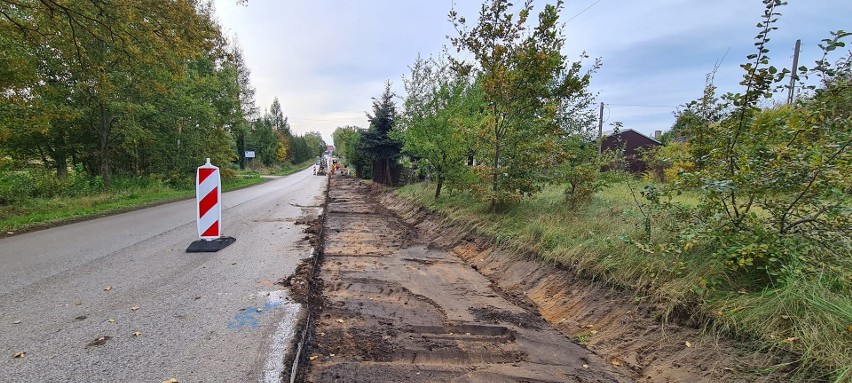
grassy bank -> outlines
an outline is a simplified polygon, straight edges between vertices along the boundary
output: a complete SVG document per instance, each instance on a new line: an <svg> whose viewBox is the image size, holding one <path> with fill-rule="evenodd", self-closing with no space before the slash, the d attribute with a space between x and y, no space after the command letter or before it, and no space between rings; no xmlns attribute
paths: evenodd
<svg viewBox="0 0 852 383"><path fill-rule="evenodd" d="M0 236L6 236L22 231L27 231L79 220L126 211L173 201L194 197L195 192L191 185L172 186L167 183L146 180L133 182L118 182L112 190L76 196L67 196L48 198L27 198L9 205L0 206ZM223 191L229 191L257 184L266 181L261 176L248 174L223 181Z"/></svg>
<svg viewBox="0 0 852 383"><path fill-rule="evenodd" d="M131 210L194 197L193 180L191 176L166 179L153 177L139 178L117 177L111 191L103 191L97 180L80 176L64 181L54 180L52 176L41 171L25 171L20 173L29 173L24 177L9 178L6 193L14 196L16 186L31 180L41 189L71 188L76 190L56 191L50 193L51 197L29 197L21 196L8 203L0 204L0 237L11 235L15 233L53 226L74 221ZM230 176L223 180L223 191L230 191L254 185L265 181L262 175L286 176L311 167L313 160L294 165L287 163L279 166L269 167L257 167L244 170L223 169L223 175L228 172Z"/></svg>
<svg viewBox="0 0 852 383"><path fill-rule="evenodd" d="M234 170L243 175L254 175L277 176L287 176L305 169L313 165L315 163L314 159L297 164L284 163L284 164L267 167L260 164L251 164L246 170L242 171Z"/></svg>
<svg viewBox="0 0 852 383"><path fill-rule="evenodd" d="M722 263L709 255L712 249L688 248L676 253L658 251L653 244L668 235L664 229L667 217L655 217L652 223L652 246L639 246L645 234L643 218L627 185L620 182L596 194L590 202L577 209L570 209L564 202L563 188L552 186L501 213L488 212L488 204L462 192L446 193L438 202L433 199L433 185L421 184L407 186L396 191L399 195L439 212L455 223L469 227L482 235L492 238L501 247L519 252L536 254L544 261L562 264L586 276L635 291L637 299L655 299L668 314L687 312L708 326L734 335L763 340L767 347L793 351L800 356L799 370L803 380L815 378L844 383L852 379L852 269L846 265L829 265L787 285L775 288L763 288L749 282L747 277L728 275ZM697 203L697 195L678 196L686 204Z"/></svg>

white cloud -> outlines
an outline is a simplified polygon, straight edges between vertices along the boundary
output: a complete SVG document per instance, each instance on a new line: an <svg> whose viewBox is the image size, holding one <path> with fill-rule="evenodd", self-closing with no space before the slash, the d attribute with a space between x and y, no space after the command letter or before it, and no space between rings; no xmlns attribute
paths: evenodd
<svg viewBox="0 0 852 383"><path fill-rule="evenodd" d="M446 16L454 1L400 1L396 0L340 1L327 0L303 1L251 0L247 6L237 6L235 0L215 0L223 26L238 35L257 90L257 102L260 109L268 108L274 97L278 97L296 132L320 131L329 142L334 128L340 125L368 125L364 112L371 110L371 97L378 97L384 89L384 80L391 80L397 93L402 93L401 78L418 53L426 55L439 53L442 46L450 44L444 36L456 34ZM592 89L599 92L601 101L612 104L610 121L622 121L626 126L650 134L655 129L669 127L673 121L671 111L656 106L677 106L700 96L706 74L730 47L730 51L715 78L720 91L736 91L740 76L739 65L753 49L752 42L762 10L762 2L739 0L696 1L692 0L602 0L565 25L566 45L565 52L571 59L583 51L604 60L604 67L594 76ZM788 67L794 39L803 39L802 63L809 66L817 57L816 44L833 29L848 28L848 15L852 14L852 1L814 1L794 2L782 8L778 31L773 32L770 56L776 66ZM471 22L476 20L480 1L457 0L456 9ZM567 1L562 17L565 21L596 1ZM643 105L647 107L618 107L614 105ZM543 2L536 1L536 10L543 8Z"/></svg>

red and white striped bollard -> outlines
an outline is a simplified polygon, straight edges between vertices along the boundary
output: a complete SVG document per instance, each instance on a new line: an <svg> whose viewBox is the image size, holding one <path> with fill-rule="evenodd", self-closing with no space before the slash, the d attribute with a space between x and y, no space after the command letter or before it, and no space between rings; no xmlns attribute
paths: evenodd
<svg viewBox="0 0 852 383"><path fill-rule="evenodd" d="M210 159L206 158L206 163L197 169L196 178L196 217L199 240L194 242L187 248L186 252L215 252L233 243L235 238L222 236L221 192L221 180L219 168L211 164Z"/></svg>

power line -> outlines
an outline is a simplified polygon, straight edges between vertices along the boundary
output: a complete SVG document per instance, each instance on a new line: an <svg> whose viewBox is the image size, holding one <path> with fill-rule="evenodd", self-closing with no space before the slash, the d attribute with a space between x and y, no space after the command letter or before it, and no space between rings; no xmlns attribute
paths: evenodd
<svg viewBox="0 0 852 383"><path fill-rule="evenodd" d="M610 106L625 107L632 107L651 108L676 108L679 106L661 105L636 105L616 104L606 104Z"/></svg>
<svg viewBox="0 0 852 383"><path fill-rule="evenodd" d="M602 0L598 0L596 1L581 11L564 22L566 23L570 22L570 21L579 16L597 4Z"/></svg>

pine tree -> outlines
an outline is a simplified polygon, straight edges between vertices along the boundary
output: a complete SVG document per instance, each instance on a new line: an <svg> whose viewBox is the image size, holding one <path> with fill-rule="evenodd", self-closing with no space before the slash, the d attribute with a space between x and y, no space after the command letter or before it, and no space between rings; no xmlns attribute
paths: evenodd
<svg viewBox="0 0 852 383"><path fill-rule="evenodd" d="M398 176L398 167L395 163L401 152L403 143L388 136L395 124L397 117L396 105L393 100L394 94L391 90L391 81L386 81L384 94L378 99L373 98L373 114L366 114L370 123L370 128L361 135L361 150L370 156L373 162L373 170L372 177L373 181L387 185L393 184Z"/></svg>

